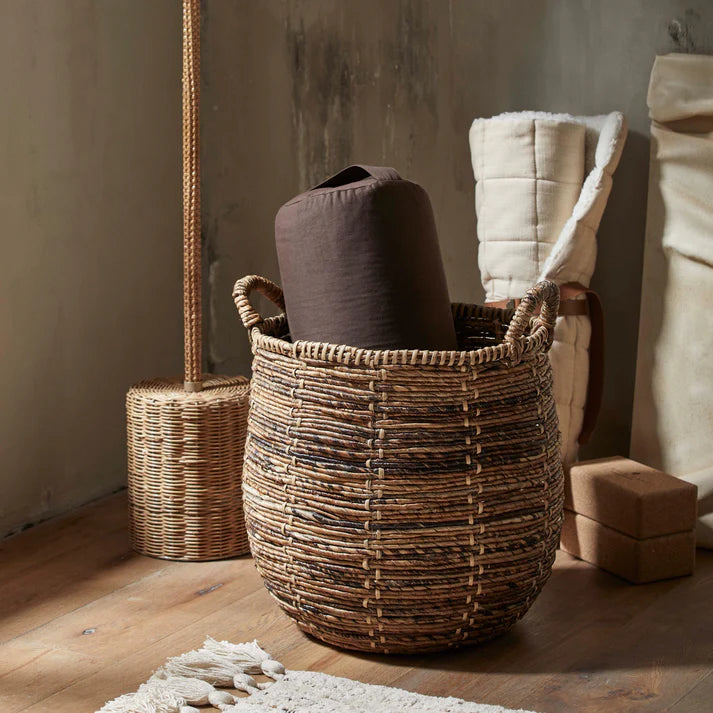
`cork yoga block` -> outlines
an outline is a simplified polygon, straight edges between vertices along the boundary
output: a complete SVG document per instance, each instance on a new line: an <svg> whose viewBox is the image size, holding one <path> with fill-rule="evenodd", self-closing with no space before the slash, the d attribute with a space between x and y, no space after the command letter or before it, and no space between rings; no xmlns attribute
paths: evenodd
<svg viewBox="0 0 713 713"><path fill-rule="evenodd" d="M565 508L598 522L633 538L642 539L689 531L695 528L697 512L697 487L668 474L623 457L612 457L580 462L572 466L566 475L565 488Z"/></svg>
<svg viewBox="0 0 713 713"><path fill-rule="evenodd" d="M635 538L613 529L582 515L566 510L561 537L561 550L636 584L642 584L692 574L695 563L695 535L693 530L642 539Z"/></svg>

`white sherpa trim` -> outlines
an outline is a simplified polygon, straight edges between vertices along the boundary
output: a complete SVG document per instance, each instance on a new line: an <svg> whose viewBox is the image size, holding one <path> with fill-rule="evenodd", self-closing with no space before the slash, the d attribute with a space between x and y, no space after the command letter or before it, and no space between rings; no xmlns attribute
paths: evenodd
<svg viewBox="0 0 713 713"><path fill-rule="evenodd" d="M603 119L600 129L594 155L594 164L585 180L578 200L569 219L565 224L542 269L539 279L550 279L561 282L568 281L572 278L563 274L576 255L583 247L578 240L582 224L586 224L587 215L598 209L599 217L588 225L596 232L611 189L611 179L620 159L627 133L626 119L621 112L614 112L602 117L591 117L595 120ZM584 284L589 285L589 279Z"/></svg>

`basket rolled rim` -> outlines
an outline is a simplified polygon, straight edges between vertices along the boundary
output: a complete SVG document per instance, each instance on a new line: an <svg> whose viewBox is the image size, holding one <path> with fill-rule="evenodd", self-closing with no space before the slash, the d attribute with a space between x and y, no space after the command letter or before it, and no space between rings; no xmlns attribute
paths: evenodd
<svg viewBox="0 0 713 713"><path fill-rule="evenodd" d="M203 390L195 392L187 392L184 388L184 380L183 376L157 377L143 380L132 385L128 391L127 398L149 398L154 401L193 405L202 403L207 404L244 397L249 393L250 380L240 374L232 376L208 374L202 374Z"/></svg>
<svg viewBox="0 0 713 713"><path fill-rule="evenodd" d="M529 290L515 311L494 307L453 303L452 308L455 317L470 314L487 318L511 316L509 329L502 343L471 350L372 349L353 346L300 340L292 342L276 336L286 330L287 324L282 290L275 283L261 276L251 275L237 280L233 292L234 301L254 348L261 348L273 353L294 358L321 361L331 364L358 366L383 366L392 365L415 366L460 366L500 362L513 367L527 354L548 351L552 344L559 302L559 288L554 282L542 281ZM266 318L261 317L250 304L249 297L253 290L259 291L283 310L282 314ZM534 314L539 307L540 313Z"/></svg>
<svg viewBox="0 0 713 713"><path fill-rule="evenodd" d="M274 353L299 359L317 360L341 365L366 366L398 365L413 366L461 366L465 364L483 364L504 361L514 362L519 361L513 353L516 349L511 343L506 342L473 350L460 350L370 349L324 342L298 341L292 342L275 335L287 327L286 315L281 314L275 317L267 318L260 324L250 328L250 336L252 343L257 347ZM521 355L541 349L546 343L548 335L546 327L540 326L535 329L531 335L525 337ZM473 307L479 309L505 313L509 310L471 305L453 304L454 307Z"/></svg>

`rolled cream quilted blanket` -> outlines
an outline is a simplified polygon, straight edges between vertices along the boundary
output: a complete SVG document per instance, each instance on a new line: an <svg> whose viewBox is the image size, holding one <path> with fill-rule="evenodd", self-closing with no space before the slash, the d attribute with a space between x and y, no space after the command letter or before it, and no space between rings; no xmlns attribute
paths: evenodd
<svg viewBox="0 0 713 713"><path fill-rule="evenodd" d="M671 54L655 58L647 97L652 122L645 258L631 450L632 457L698 485L698 545L713 548L713 316L713 76L713 56Z"/></svg>
<svg viewBox="0 0 713 713"><path fill-rule="evenodd" d="M476 184L476 208L480 271L487 302L498 303L521 298L531 285L542 279L549 279L568 287L563 297L583 302L594 270L597 250L596 233L612 186L612 175L619 161L627 132L625 118L619 111L600 116L576 116L535 112L501 114L490 119L475 119L470 130L470 148ZM558 318L551 358L553 368L555 395L562 436L562 451L565 464L576 460L579 440L585 424L585 409L589 397L590 415L596 394L588 393L592 310L598 308L598 303L591 299L589 311L583 304L563 306L564 315Z"/></svg>

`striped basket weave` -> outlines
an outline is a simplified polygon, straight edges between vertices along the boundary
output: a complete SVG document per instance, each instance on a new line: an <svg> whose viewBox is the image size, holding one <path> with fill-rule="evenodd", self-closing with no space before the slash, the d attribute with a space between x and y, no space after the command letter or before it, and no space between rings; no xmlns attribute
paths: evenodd
<svg viewBox="0 0 713 713"><path fill-rule="evenodd" d="M217 560L245 554L249 550L242 506L241 479L248 407L249 381L243 377L205 374L200 392L186 393L181 378L158 378L142 381L129 390L126 401L127 423L129 534L132 548L139 553L164 559L194 561Z"/></svg>
<svg viewBox="0 0 713 713"><path fill-rule="evenodd" d="M285 315L264 319L248 303L251 291L259 291L284 308L281 290L267 279L252 275L237 281L233 294L242 320L251 335L254 357L243 486L246 520L252 553L269 591L303 630L330 644L351 649L389 653L431 651L480 642L504 632L526 612L550 574L562 523L563 485L558 428L548 356L559 302L558 287L545 281L532 288L516 311L455 304L453 311L463 352L381 351L307 342L290 343Z"/></svg>

